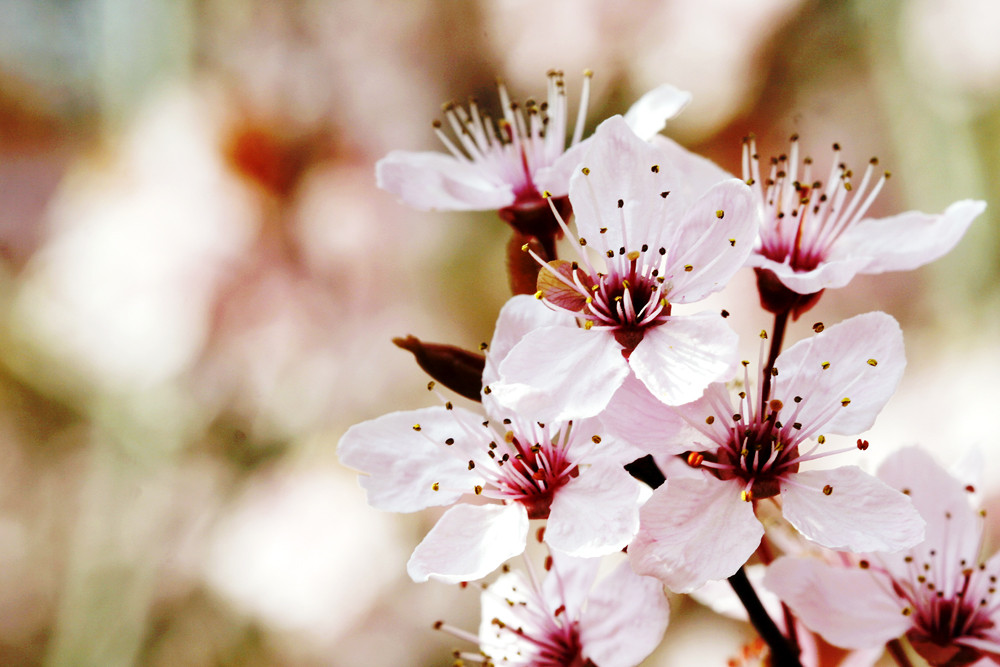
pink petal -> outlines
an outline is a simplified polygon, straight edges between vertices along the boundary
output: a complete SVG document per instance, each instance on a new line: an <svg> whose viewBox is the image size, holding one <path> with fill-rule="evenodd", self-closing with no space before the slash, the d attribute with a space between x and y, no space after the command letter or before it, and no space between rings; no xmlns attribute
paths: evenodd
<svg viewBox="0 0 1000 667"><path fill-rule="evenodd" d="M600 461L581 470L579 475L555 494L545 532L545 541L554 548L573 556L591 558L619 551L626 546L639 528L639 483L620 466L610 462Z"/></svg>
<svg viewBox="0 0 1000 667"><path fill-rule="evenodd" d="M748 258L747 265L771 270L782 283L791 290L800 294L812 294L828 288L838 288L847 285L869 263L870 258L866 256L855 256L831 257L821 263L814 270L801 272L794 269L787 263L780 263L765 257L757 252L752 252Z"/></svg>
<svg viewBox="0 0 1000 667"><path fill-rule="evenodd" d="M718 166L710 160L696 153L689 151L673 140L662 135L657 135L650 141L655 147L668 156L669 162L684 175L684 182L683 189L689 201L695 201L716 184L735 177Z"/></svg>
<svg viewBox="0 0 1000 667"><path fill-rule="evenodd" d="M501 310L496 323L493 336L486 353L486 364L483 375L483 385L490 384L499 380L498 366L514 346L530 332L541 327L557 325L575 327L575 318L568 314L556 312L531 295L516 295L507 301Z"/></svg>
<svg viewBox="0 0 1000 667"><path fill-rule="evenodd" d="M621 354L621 347L608 332L586 330L570 326L536 328L509 351L499 368L501 380L491 386L492 394L500 404L508 409L529 414L541 421L563 421L596 415L603 410L628 373L628 366Z"/></svg>
<svg viewBox="0 0 1000 667"><path fill-rule="evenodd" d="M624 120L636 135L642 139L648 141L658 134L666 125L667 121L675 117L689 104L692 97L691 93L679 89L669 84L664 84L647 92L636 101L625 114Z"/></svg>
<svg viewBox="0 0 1000 667"><path fill-rule="evenodd" d="M659 645L669 620L669 607L661 582L653 578L636 575L626 562L598 583L591 593L580 622L580 632L583 655L602 667L633 667L641 662Z"/></svg>
<svg viewBox="0 0 1000 667"><path fill-rule="evenodd" d="M929 549L936 549L942 553L961 554L977 554L983 529L982 519L969 501L970 492L965 489L965 485L953 477L924 450L918 447L906 447L894 452L882 462L877 472L878 478L890 486L907 494L915 508L927 523L925 543Z"/></svg>
<svg viewBox="0 0 1000 667"><path fill-rule="evenodd" d="M459 160L453 156L434 152L393 151L376 163L376 179L378 187L393 193L408 205L420 210L452 210L456 211L500 209L513 204L515 199L512 186L501 181L473 162Z"/></svg>
<svg viewBox="0 0 1000 667"><path fill-rule="evenodd" d="M407 572L414 581L420 583L432 578L447 583L475 580L486 576L507 560L524 552L529 524L527 513L521 505L479 505L459 504L447 510L414 551L407 565Z"/></svg>
<svg viewBox="0 0 1000 667"><path fill-rule="evenodd" d="M647 453L677 455L692 449L691 440L697 436L677 412L652 395L643 383L631 374L614 395L607 408L599 417L610 435L634 446L636 455L633 460Z"/></svg>
<svg viewBox="0 0 1000 667"><path fill-rule="evenodd" d="M710 580L724 579L734 574L756 550L764 531L754 514L752 504L741 500L739 484L704 478L698 479L670 479L656 490L640 511L640 530L628 550L633 569L639 574L657 577L672 590L681 593L691 592Z"/></svg>
<svg viewBox="0 0 1000 667"><path fill-rule="evenodd" d="M575 174L587 151L592 138L591 137L571 147L554 160L552 164L538 169L533 175L533 182L540 193L547 191L554 197L563 197L568 194L571 177Z"/></svg>
<svg viewBox="0 0 1000 667"><path fill-rule="evenodd" d="M566 618L578 619L596 581L602 561L598 558L582 558L574 557L558 551L550 551L554 564L542 583L543 597L549 605L549 611L554 613L560 605L565 605Z"/></svg>
<svg viewBox="0 0 1000 667"><path fill-rule="evenodd" d="M476 484L483 484L482 476L467 468L468 456L452 448L485 447L489 439L470 444L467 432L476 427L483 419L474 413L458 408L448 411L443 406L393 413L352 426L338 443L338 455L342 464L366 474L360 478L360 485L366 489L369 504L382 511L411 512L432 506L450 505L466 493L472 493ZM451 448L445 442L449 437L457 440ZM440 490L436 491L431 487L437 483ZM421 426L419 431L414 430L415 425Z"/></svg>
<svg viewBox="0 0 1000 667"><path fill-rule="evenodd" d="M738 337L717 313L704 313L696 315L671 317L662 324L647 329L642 340L629 357L629 363L635 374L656 398L669 405L678 405L698 399L710 383L730 377L737 362Z"/></svg>
<svg viewBox="0 0 1000 667"><path fill-rule="evenodd" d="M648 143L636 136L619 115L603 122L595 131L583 160L571 179L569 192L579 232L592 247L600 251L628 246L628 250L638 250L643 243L654 249L659 247L664 228L681 218L688 204L681 195L662 197L661 193L670 191L684 179L666 160L665 156ZM622 229L627 231L627 243Z"/></svg>
<svg viewBox="0 0 1000 667"><path fill-rule="evenodd" d="M736 595L728 581L711 581L691 593L692 597L701 604L707 606L715 612L726 617L749 622L749 618L745 607ZM761 564L746 566L745 570L749 581L753 586L765 609L780 628L784 629L784 622L780 600L773 593L762 586L766 568Z"/></svg>
<svg viewBox="0 0 1000 667"><path fill-rule="evenodd" d="M937 259L951 250L964 235L972 221L986 209L986 203L982 201L964 200L951 204L940 216L913 211L882 219L865 219L846 232L837 245L834 252L834 257L864 256L870 258L868 264L860 272L871 274L893 271L911 270Z"/></svg>
<svg viewBox="0 0 1000 667"><path fill-rule="evenodd" d="M787 408L799 410L794 420L804 425L801 433L803 439L817 433L857 434L871 427L876 417L895 390L905 367L902 333L897 322L885 313L873 312L854 317L831 327L821 333L797 343L779 356L775 364L780 374L774 380L772 395L781 400ZM803 397L801 405L793 405L796 396Z"/></svg>
<svg viewBox="0 0 1000 667"><path fill-rule="evenodd" d="M668 299L673 303L690 303L699 301L725 287L729 280L744 264L752 249L760 224L758 211L748 186L738 179L729 179L713 186L690 207L679 222L670 226L668 235L660 241L668 250L668 262L663 273L671 286L668 290Z"/></svg>
<svg viewBox="0 0 1000 667"><path fill-rule="evenodd" d="M807 538L829 548L856 552L899 551L919 543L924 537L925 523L906 496L855 466L847 466L834 469L800 472L783 479L780 486L784 517Z"/></svg>
<svg viewBox="0 0 1000 667"><path fill-rule="evenodd" d="M781 598L807 627L823 636L829 643L846 648L863 649L881 645L902 635L910 626L910 617L903 615L904 602L886 592L892 588L888 581L878 582L873 574L865 571L831 566L816 560L781 557L771 564L765 577L765 586Z"/></svg>

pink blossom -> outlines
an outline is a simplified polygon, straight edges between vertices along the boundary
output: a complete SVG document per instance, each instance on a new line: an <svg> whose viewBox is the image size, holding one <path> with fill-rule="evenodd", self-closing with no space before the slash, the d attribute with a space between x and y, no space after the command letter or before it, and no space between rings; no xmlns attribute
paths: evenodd
<svg viewBox="0 0 1000 667"><path fill-rule="evenodd" d="M792 138L790 155L772 159L769 172L762 174L754 140L748 138L743 147L743 177L752 187L757 205L764 213L758 244L748 262L760 272L769 272L787 289L801 295L813 295L825 289L845 286L856 275L915 269L944 255L958 243L971 223L985 208L985 202L970 200L956 201L941 214L935 215L912 211L881 219L868 218L866 214L887 180L889 173L876 174L877 160L873 158L857 184L852 173L840 160L840 147L835 144L831 168L825 183L815 179L809 157L800 162L797 136Z"/></svg>
<svg viewBox="0 0 1000 667"><path fill-rule="evenodd" d="M904 552L891 554L843 555L834 562L804 558L780 558L770 566L764 584L786 602L804 623L834 645L850 648L879 646L905 634L914 648L932 665L966 666L984 657L1000 663L1000 601L995 592L1000 569L1000 554L983 560L984 514L971 506L968 496L974 489L948 474L923 450L913 447L894 452L880 467L878 475L886 484L907 494L927 523L926 539Z"/></svg>
<svg viewBox="0 0 1000 667"><path fill-rule="evenodd" d="M375 165L378 186L395 194L404 202L420 210L509 210L511 214L529 209L549 209L540 193L547 191L557 198L567 195L569 179L587 142L581 141L588 103L591 72L585 72L576 123L567 148L568 110L563 72L549 71L546 101L540 104L529 101L522 106L512 102L503 82L497 82L503 118L496 120L482 114L474 99L467 108L454 104L445 105L445 118L455 137L454 141L445 133L440 122L435 122L435 131L449 153L393 151ZM690 101L690 94L668 85L663 85L645 94L626 114L626 121L646 139L662 130L666 121L679 113Z"/></svg>
<svg viewBox="0 0 1000 667"><path fill-rule="evenodd" d="M800 470L802 463L845 451L815 452L826 440L821 433L856 434L870 427L900 380L905 364L901 331L892 316L876 312L852 318L800 342L779 355L771 372L770 394L761 396L762 381L757 383L757 396L751 395L748 372L736 402L725 384L712 384L701 399L675 410L700 436L661 444L664 453L679 454L688 449L688 462L704 471L700 478L672 478L655 491L642 510L640 531L628 550L638 573L657 576L677 592L688 592L708 581L731 576L756 551L764 530L754 514L758 501L780 497L784 517L805 537L824 546L855 551L893 551L911 546L923 537L923 523L907 497L854 466L822 470ZM657 429L657 421L649 421L647 428ZM815 437L816 446L806 444Z"/></svg>
<svg viewBox="0 0 1000 667"><path fill-rule="evenodd" d="M457 654L463 662L532 667L633 667L649 655L659 643L668 623L669 607L659 581L634 574L625 561L598 583L599 559L578 559L554 553L547 576L540 582L532 569L507 572L482 593L482 618L478 637L441 623L436 627L479 645L479 653L466 652Z"/></svg>
<svg viewBox="0 0 1000 667"><path fill-rule="evenodd" d="M594 419L539 422L530 411L506 412L484 389L483 406L487 416L450 405L394 413L351 427L341 440L338 449L341 462L366 474L360 479L372 507L388 511L411 512L434 506L452 506L415 550L408 564L408 572L416 582L432 578L453 582L480 578L524 550L530 519L548 519L544 539L551 546L576 556L590 557L622 550L638 529L638 483L621 467L638 456L631 447L602 436L603 427ZM526 329L549 323L557 316L533 298L513 298L501 312L483 376L488 381L495 371L496 361Z"/></svg>
<svg viewBox="0 0 1000 667"><path fill-rule="evenodd" d="M715 185L699 197L666 155L634 134L621 117L613 117L599 126L570 185L569 196L577 218L580 261L543 263L537 296L549 306L567 315L565 322L531 331L512 349L499 367L500 382L492 387L500 402L515 410L530 408L560 420L568 415L598 415L631 371L660 401L675 405L698 398L709 383L729 375L734 367L737 338L717 313L682 315L671 312L675 304L692 304L721 289L746 260L758 227L748 187L735 178ZM595 250L601 258L593 261L587 250Z"/></svg>

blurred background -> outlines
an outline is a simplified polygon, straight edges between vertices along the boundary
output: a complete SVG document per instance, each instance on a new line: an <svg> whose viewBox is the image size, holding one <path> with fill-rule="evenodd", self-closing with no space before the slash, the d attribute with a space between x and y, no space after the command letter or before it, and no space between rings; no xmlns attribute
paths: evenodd
<svg viewBox="0 0 1000 667"><path fill-rule="evenodd" d="M576 1L321 0L0 0L0 559L0 665L450 665L458 641L430 629L438 618L475 630L479 599L472 589L409 582L404 562L437 515L386 515L369 509L353 472L338 465L335 444L348 425L392 411L434 405L421 370L389 340L405 333L471 348L490 338L494 318L508 294L503 261L508 231L494 214L414 213L374 186L374 162L393 149L440 149L430 127L444 101L472 96L496 108L494 77L503 75L515 99L543 96L547 68L566 70L572 114L584 68L595 70L588 129L663 81L693 92L694 100L667 133L736 172L742 135L755 132L763 156L783 153L793 132L824 171L836 140L859 170L875 154L894 175L873 209L878 216L914 208L937 213L959 198L985 198L991 207L950 256L917 272L859 279L825 298L789 335L795 341L816 319L831 322L872 309L888 310L903 324L910 363L903 384L872 432L866 467L897 446L920 441L951 461L972 445L982 447L987 495L999 492L995 417L1000 253L995 195L1000 182L1000 10L994 0L742 0ZM645 665L725 664L753 637L749 629L678 598L665 645ZM718 298L756 354L756 332L763 326L749 270Z"/></svg>

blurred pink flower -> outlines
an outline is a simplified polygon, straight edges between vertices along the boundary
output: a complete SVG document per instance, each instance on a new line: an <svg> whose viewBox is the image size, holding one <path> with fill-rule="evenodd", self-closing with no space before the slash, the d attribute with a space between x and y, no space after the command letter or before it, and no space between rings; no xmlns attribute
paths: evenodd
<svg viewBox="0 0 1000 667"><path fill-rule="evenodd" d="M638 484L621 466L641 455L628 446L600 436L601 426L595 419L540 422L528 410L517 414L505 412L484 388L483 406L488 418L451 405L394 413L351 427L340 441L338 452L343 463L368 475L361 479L371 505L384 511L411 512L429 507L452 505L412 554L407 571L416 582L433 577L450 583L483 577L525 548L530 519L548 519L544 539L550 546L576 556L591 557L622 550L638 529ZM483 379L489 379L496 366L496 355L508 350L524 330L549 322L555 315L528 296L511 300L501 312ZM487 504L460 502L465 496L501 501Z"/></svg>
<svg viewBox="0 0 1000 667"><path fill-rule="evenodd" d="M503 82L497 82L503 117L497 121L481 113L475 100L470 101L468 109L452 102L444 107L445 117L457 140L457 145L443 130L440 121L434 122L435 131L449 153L393 151L375 165L378 186L395 194L405 203L421 210L502 210L509 208L511 212L549 208L541 193L548 190L555 197L566 197L570 177L581 157L587 141L581 141L587 110L591 73L585 71L580 104L575 126L567 148L568 112L563 74L559 71L549 71L547 100L539 105L530 100L521 106L511 101ZM690 100L690 94L668 85L663 85L647 93L626 113L626 121L645 138L650 138L662 129L666 121L679 113Z"/></svg>
<svg viewBox="0 0 1000 667"><path fill-rule="evenodd" d="M730 373L736 361L736 336L717 314L671 315L672 305L694 303L721 289L746 260L758 227L748 188L735 178L715 185L697 199L668 156L636 135L621 117L612 117L598 128L581 165L570 184L570 199L575 211L581 246L596 248L604 257L603 267L594 264L582 247L579 262L556 261L545 264L538 280L538 296L549 306L570 316L561 323L527 333L499 366L500 382L492 387L499 401L513 410L541 411L552 419L599 414L631 370L658 399L675 405L696 399L708 384Z"/></svg>
<svg viewBox="0 0 1000 667"><path fill-rule="evenodd" d="M859 557L843 556L838 564L815 559L783 557L771 564L764 584L790 606L803 622L833 644L848 648L876 647L905 634L914 648L932 665L966 666L984 657L1000 663L1000 603L995 592L1000 569L1000 554L981 561L984 538L984 514L971 506L967 497L974 489L953 478L924 451L913 446L894 453L880 467L878 475L886 484L907 494L927 523L926 539L906 551L894 554L869 554Z"/></svg>
<svg viewBox="0 0 1000 667"><path fill-rule="evenodd" d="M526 576L518 571L507 572L482 593L482 618L478 637L442 624L438 628L479 644L479 653L462 652L457 657L468 662L533 667L634 667L647 657L659 643L669 621L669 605L658 580L633 574L627 563L621 563L611 574L596 582L600 559L577 559L555 553L544 581L540 583L530 565Z"/></svg>
<svg viewBox="0 0 1000 667"><path fill-rule="evenodd" d="M861 551L897 550L911 546L923 537L923 522L906 497L853 465L827 470L800 471L800 464L847 450L813 454L826 438L818 433L855 434L867 429L895 390L905 366L901 331L893 318L877 311L852 318L789 348L777 358L769 395L750 395L748 374L735 406L724 383L712 384L701 399L675 410L706 439L678 441L666 445L667 454L697 449L687 457L690 465L706 470L700 478L671 478L656 490L642 509L640 531L628 549L636 572L659 577L673 590L687 593L708 581L732 576L756 550L764 531L755 514L755 501L781 496L784 517L807 538L827 547ZM815 436L819 444L802 452L803 442ZM650 421L648 429L657 430L657 421Z"/></svg>

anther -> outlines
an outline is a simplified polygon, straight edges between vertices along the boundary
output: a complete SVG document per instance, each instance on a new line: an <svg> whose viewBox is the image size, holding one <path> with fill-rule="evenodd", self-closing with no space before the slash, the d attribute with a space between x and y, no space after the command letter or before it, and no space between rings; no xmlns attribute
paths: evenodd
<svg viewBox="0 0 1000 667"><path fill-rule="evenodd" d="M419 424L414 424L412 428L415 431L421 431L421 425Z"/></svg>
<svg viewBox="0 0 1000 667"><path fill-rule="evenodd" d="M654 165L651 167L651 171L654 173L658 173L659 171L659 165Z"/></svg>
<svg viewBox="0 0 1000 667"><path fill-rule="evenodd" d="M728 310L724 309L722 309L720 315L724 318L728 318L730 314Z"/></svg>
<svg viewBox="0 0 1000 667"><path fill-rule="evenodd" d="M709 425L713 424L715 420L715 416L710 415L705 419L705 423Z"/></svg>
<svg viewBox="0 0 1000 667"><path fill-rule="evenodd" d="M830 363L829 361L825 361L821 363L821 365L822 369L826 370L827 369L830 367Z"/></svg>
<svg viewBox="0 0 1000 667"><path fill-rule="evenodd" d="M823 331L825 327L824 326L822 322L816 322L813 326L812 328L814 332L819 333Z"/></svg>
<svg viewBox="0 0 1000 667"><path fill-rule="evenodd" d="M873 367L877 366L877 360L873 358L867 360L868 365L869 365Z"/></svg>
<svg viewBox="0 0 1000 667"><path fill-rule="evenodd" d="M830 485L825 485L823 489L823 493L828 496L832 494L834 488Z"/></svg>
<svg viewBox="0 0 1000 667"><path fill-rule="evenodd" d="M617 201L617 205L619 209L623 208L624 204L624 202L622 199L618 199Z"/></svg>
<svg viewBox="0 0 1000 667"><path fill-rule="evenodd" d="M593 443L598 444L602 441L601 437L598 435L594 435L591 439Z"/></svg>
<svg viewBox="0 0 1000 667"><path fill-rule="evenodd" d="M690 452L687 457L687 463L692 467L699 467L703 461L704 457L701 453L697 452Z"/></svg>
<svg viewBox="0 0 1000 667"><path fill-rule="evenodd" d="M850 398L846 397L841 400L841 404L844 408L845 407L849 405L851 401Z"/></svg>
<svg viewBox="0 0 1000 667"><path fill-rule="evenodd" d="M720 219L724 218L724 210L719 209L715 213L716 217Z"/></svg>
<svg viewBox="0 0 1000 667"><path fill-rule="evenodd" d="M869 442L860 438L857 441L857 448L862 451L866 451L869 447Z"/></svg>

